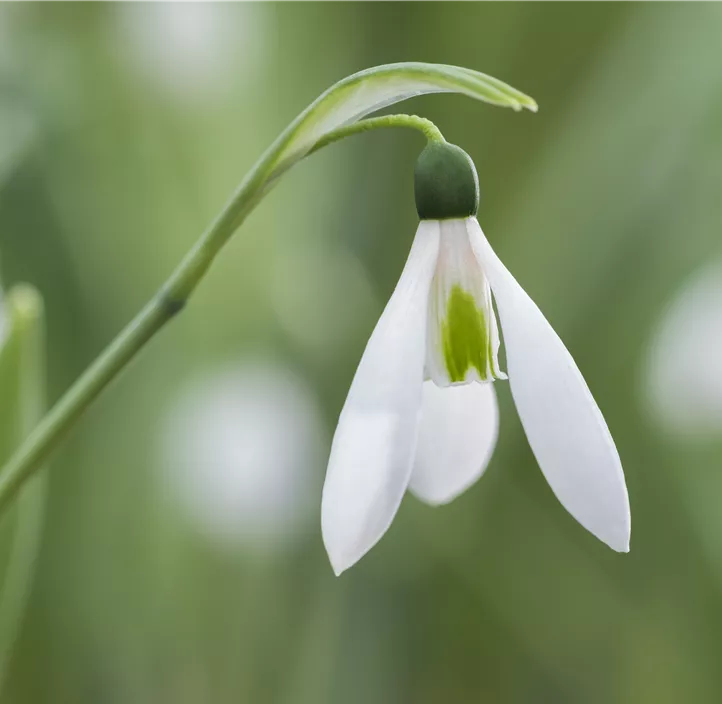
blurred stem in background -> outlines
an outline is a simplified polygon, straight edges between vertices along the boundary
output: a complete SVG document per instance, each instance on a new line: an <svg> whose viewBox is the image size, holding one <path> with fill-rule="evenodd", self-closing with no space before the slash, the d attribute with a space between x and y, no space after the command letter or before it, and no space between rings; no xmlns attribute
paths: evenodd
<svg viewBox="0 0 722 704"><path fill-rule="evenodd" d="M1 305L4 325L2 347L0 351L0 385L3 391L0 401L0 419L2 423L0 434L0 455L7 458L15 446L27 436L41 419L45 404L45 362L42 300L34 288L21 284L12 288ZM0 591L0 695L3 687L10 657L24 611L40 539L45 495L45 476L37 476L25 487L12 511L8 511L0 520L0 535L2 576Z"/></svg>

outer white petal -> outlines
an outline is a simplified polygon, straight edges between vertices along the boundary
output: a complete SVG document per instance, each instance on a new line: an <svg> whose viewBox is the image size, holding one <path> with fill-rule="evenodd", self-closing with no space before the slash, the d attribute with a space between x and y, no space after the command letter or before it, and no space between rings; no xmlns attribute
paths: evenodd
<svg viewBox="0 0 722 704"><path fill-rule="evenodd" d="M472 383L441 388L431 381L425 381L423 389L423 399L416 456L409 489L420 499L432 505L438 505L448 503L478 480L485 470L492 455L498 436L498 407L493 383Z"/></svg>
<svg viewBox="0 0 722 704"><path fill-rule="evenodd" d="M538 308L494 253L475 218L468 218L467 223L475 252L488 277L497 304L506 351L509 382L518 412L530 445L547 480L561 503L584 527L615 550L625 552L629 550L630 516L628 496L619 456L603 417L572 357Z"/></svg>
<svg viewBox="0 0 722 704"><path fill-rule="evenodd" d="M407 262L399 282L369 341L353 381L334 436L322 498L322 529L325 545L335 572L339 574L360 559L384 534L396 513L409 481L416 444L422 395L428 296L439 247L439 222L425 221L420 224Z"/></svg>

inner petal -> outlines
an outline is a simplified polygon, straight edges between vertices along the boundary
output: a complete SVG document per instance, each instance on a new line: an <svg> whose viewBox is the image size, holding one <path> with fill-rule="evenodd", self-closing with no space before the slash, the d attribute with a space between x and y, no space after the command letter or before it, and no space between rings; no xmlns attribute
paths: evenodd
<svg viewBox="0 0 722 704"><path fill-rule="evenodd" d="M474 381L485 382L506 377L499 369L497 357L499 342L498 329L493 309L491 294L487 279L472 250L463 219L441 221L441 236L440 247L429 299L426 361L427 373L437 386L446 386Z"/></svg>

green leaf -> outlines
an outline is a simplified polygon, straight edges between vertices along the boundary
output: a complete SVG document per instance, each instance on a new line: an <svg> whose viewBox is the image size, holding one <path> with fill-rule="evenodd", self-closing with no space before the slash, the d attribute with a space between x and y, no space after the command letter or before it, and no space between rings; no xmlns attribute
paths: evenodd
<svg viewBox="0 0 722 704"><path fill-rule="evenodd" d="M33 287L20 285L13 288L1 304L0 317L1 336L0 359L0 461L4 462L41 418L45 404L43 321L43 308L41 298ZM0 519L0 688L4 680L13 646L18 632L32 578L42 525L45 477L41 474L33 478L23 489L18 500Z"/></svg>
<svg viewBox="0 0 722 704"><path fill-rule="evenodd" d="M308 153L320 139L332 131L352 123L371 113L406 99L429 93L460 93L484 102L518 111L524 108L535 112L538 106L533 99L499 80L474 70L449 65L410 62L384 65L365 70L345 78L327 90L302 113L284 132L264 156L263 177L272 180Z"/></svg>

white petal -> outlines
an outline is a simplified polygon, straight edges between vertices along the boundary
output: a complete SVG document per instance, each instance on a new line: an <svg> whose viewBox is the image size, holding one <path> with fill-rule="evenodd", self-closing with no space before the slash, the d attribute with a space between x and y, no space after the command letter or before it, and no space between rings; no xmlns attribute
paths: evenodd
<svg viewBox="0 0 722 704"><path fill-rule="evenodd" d="M536 305L520 286L492 250L475 218L468 218L467 223L475 252L488 277L497 304L507 357L507 369L512 394L530 445L547 480L560 502L588 530L615 550L625 552L629 550L630 516L628 497L619 455L603 417L572 357Z"/></svg>
<svg viewBox="0 0 722 704"><path fill-rule="evenodd" d="M415 450L422 395L428 296L439 247L439 222L424 221L420 224L407 262L399 282L367 345L339 419L331 451L322 500L322 528L325 545L335 572L339 574L360 559L384 534L395 515L408 484Z"/></svg>
<svg viewBox="0 0 722 704"><path fill-rule="evenodd" d="M492 455L498 435L498 407L493 383L473 383L442 388L427 380L424 384L420 427L415 461L409 488L420 499L433 506L448 503L468 488L481 477Z"/></svg>

